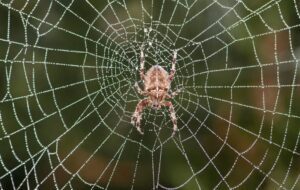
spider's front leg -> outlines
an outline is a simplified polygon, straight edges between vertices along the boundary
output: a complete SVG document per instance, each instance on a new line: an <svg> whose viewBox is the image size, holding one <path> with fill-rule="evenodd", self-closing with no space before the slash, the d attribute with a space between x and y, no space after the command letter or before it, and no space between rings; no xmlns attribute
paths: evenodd
<svg viewBox="0 0 300 190"><path fill-rule="evenodd" d="M177 57L177 50L174 50L173 55L172 63L171 70L169 75L169 79L171 82L174 78L174 76L176 71L175 67L176 68L175 66Z"/></svg>
<svg viewBox="0 0 300 190"><path fill-rule="evenodd" d="M164 105L168 107L169 107L170 117L172 121L173 125L173 131L172 135L173 137L178 130L177 125L177 120L174 108L172 102L168 101L169 102L164 102Z"/></svg>
<svg viewBox="0 0 300 190"><path fill-rule="evenodd" d="M142 117L142 112L145 107L148 106L149 102L149 100L147 99L143 99L145 100L141 100L137 105L134 113L131 119L131 123L136 126L137 129L139 133L143 134L142 129L141 131L140 125Z"/></svg>

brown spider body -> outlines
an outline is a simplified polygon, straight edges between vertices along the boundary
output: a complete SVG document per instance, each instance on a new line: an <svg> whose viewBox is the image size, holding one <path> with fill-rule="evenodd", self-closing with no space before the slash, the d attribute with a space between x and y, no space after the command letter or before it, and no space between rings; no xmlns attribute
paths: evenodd
<svg viewBox="0 0 300 190"><path fill-rule="evenodd" d="M147 94L149 99L150 106L151 104L153 108L158 109L162 106L161 105L168 94L170 87L171 82L169 78L169 74L162 67L158 65L154 66L152 66L147 72L145 75L144 80L144 91L148 93Z"/></svg>
<svg viewBox="0 0 300 190"><path fill-rule="evenodd" d="M141 53L140 62L141 66L140 69L140 76L144 83L144 87L142 91L136 82L135 86L141 95L147 96L147 98L140 101L137 105L131 121L132 124L136 125L138 131L143 134L140 127L140 124L142 116L142 112L145 107L150 106L155 109L160 109L162 105L169 107L170 116L173 123L173 136L177 130L177 121L175 111L172 102L164 100L167 98L171 98L175 96L179 92L174 92L169 94L171 83L174 77L175 71L175 66L177 54L176 50L174 52L170 74L162 67L158 65L152 66L144 75L144 61L145 61L143 49L141 49Z"/></svg>

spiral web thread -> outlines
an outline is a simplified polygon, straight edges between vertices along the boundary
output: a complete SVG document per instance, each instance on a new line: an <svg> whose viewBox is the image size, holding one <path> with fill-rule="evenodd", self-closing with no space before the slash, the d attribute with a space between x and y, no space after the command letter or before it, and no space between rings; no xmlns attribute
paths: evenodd
<svg viewBox="0 0 300 190"><path fill-rule="evenodd" d="M208 1L191 0L133 1L127 0L79 1L1 0L0 5L0 63L1 81L0 100L0 189L142 189L245 189L249 188L268 189L300 189L300 169L299 129L300 119L299 59L300 55L299 30L300 24L299 3L295 0L266 0L262 1L220 0ZM156 63L170 71L173 50L178 50L175 79L172 83L172 90L183 89L181 93L172 99L177 116L179 131L172 139L172 125L167 108L160 110L144 109L141 127L146 134L140 135L130 121L136 105L142 98L134 87L136 81L143 87L138 71L141 45L145 46L146 70Z"/></svg>

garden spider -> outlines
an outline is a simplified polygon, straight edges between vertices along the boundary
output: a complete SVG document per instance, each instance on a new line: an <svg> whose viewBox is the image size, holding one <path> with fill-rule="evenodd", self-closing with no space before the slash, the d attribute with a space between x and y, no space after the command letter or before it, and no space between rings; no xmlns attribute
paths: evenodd
<svg viewBox="0 0 300 190"><path fill-rule="evenodd" d="M170 74L164 68L159 65L152 66L145 74L144 71L144 67L145 59L144 55L143 46L142 46L140 54L140 77L144 83L144 90L140 89L138 83L135 83L135 87L140 95L147 96L147 98L140 100L136 107L135 111L131 119L131 123L136 126L139 133L143 134L142 129L141 131L140 125L142 117L142 112L145 107L150 106L155 109L159 109L163 106L169 107L170 117L172 121L173 125L173 131L172 135L173 137L178 129L177 126L177 120L173 104L169 101L165 101L166 98L172 98L178 94L181 90L178 90L169 94L171 83L174 78L175 72L175 66L177 55L177 51L174 49L172 63Z"/></svg>

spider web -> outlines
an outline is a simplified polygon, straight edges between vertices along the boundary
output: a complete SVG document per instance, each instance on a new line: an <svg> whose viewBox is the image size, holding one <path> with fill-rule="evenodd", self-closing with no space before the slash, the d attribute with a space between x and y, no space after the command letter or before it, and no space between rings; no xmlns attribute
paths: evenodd
<svg viewBox="0 0 300 190"><path fill-rule="evenodd" d="M300 189L300 151L299 147L300 129L300 91L299 71L300 48L299 33L300 22L299 3L295 0L266 0L258 1L224 0L205 1L195 0L137 0L77 1L71 0L31 1L1 0L0 5L0 79L0 189L255 189ZM175 107L179 131L172 139L172 125L167 108L159 110L144 109L141 127L146 134L140 135L130 121L136 105L142 98L134 87L135 82L144 85L139 77L139 50L143 43L145 47L146 70L156 63L169 71L173 50L178 49L175 78L172 83L172 91L182 87L182 92L171 100Z"/></svg>

